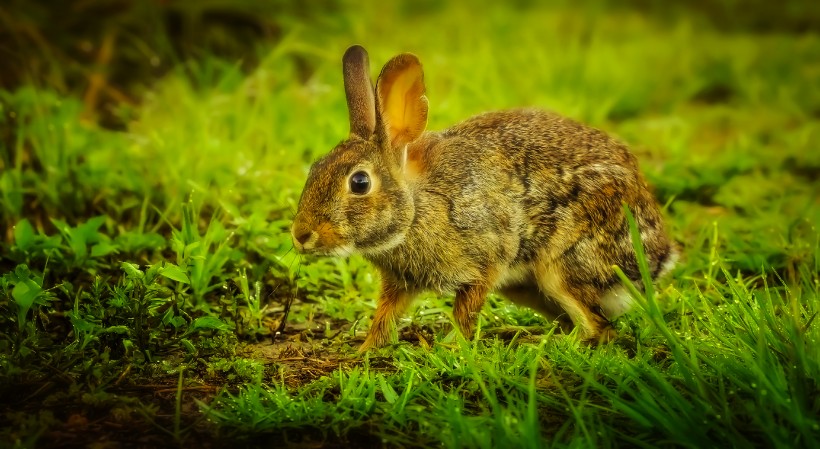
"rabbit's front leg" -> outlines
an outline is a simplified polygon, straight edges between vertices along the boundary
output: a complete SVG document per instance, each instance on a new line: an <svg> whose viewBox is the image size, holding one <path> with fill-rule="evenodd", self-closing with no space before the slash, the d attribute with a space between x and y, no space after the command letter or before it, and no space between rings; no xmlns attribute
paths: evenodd
<svg viewBox="0 0 820 449"><path fill-rule="evenodd" d="M360 347L358 351L362 353L372 348L382 347L388 343L391 328L394 324L397 317L401 316L405 311L411 302L415 295L399 285L390 277L383 272L382 277L381 291L377 307L372 322L372 324L364 343Z"/></svg>
<svg viewBox="0 0 820 449"><path fill-rule="evenodd" d="M467 284L457 290L454 303L453 314L456 323L463 336L468 339L472 339L474 331L481 309L483 306L487 295L491 290L496 277L497 270L490 269L485 273L486 277L478 282Z"/></svg>

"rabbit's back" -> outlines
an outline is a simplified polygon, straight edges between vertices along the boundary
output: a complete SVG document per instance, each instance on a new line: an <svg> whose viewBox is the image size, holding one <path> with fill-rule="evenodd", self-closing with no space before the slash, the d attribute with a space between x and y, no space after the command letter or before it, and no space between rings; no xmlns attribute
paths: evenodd
<svg viewBox="0 0 820 449"><path fill-rule="evenodd" d="M496 164L499 170L508 171L512 189L514 208L520 209L526 218L526 227L521 233L514 263L527 263L536 257L544 257L556 263L571 264L578 282L611 284L615 282L611 267L614 263L621 266L634 281L639 275L626 220L622 208L624 202L631 208L637 221L653 275L658 275L674 250L665 232L657 204L638 168L637 161L625 145L601 131L556 114L536 109L519 109L481 114L465 121L443 132L445 139L449 136L481 142L483 147L504 155L505 164Z"/></svg>
<svg viewBox="0 0 820 449"><path fill-rule="evenodd" d="M536 259L569 267L576 282L609 285L616 282L610 266L617 263L634 280L639 276L621 204L629 204L637 218L653 271L657 274L671 247L663 231L658 209L638 170L636 161L623 145L602 132L553 113L531 109L483 113L441 132L427 134L409 149L408 159L421 172L410 188L414 191L416 216L403 244L388 253L370 258L378 265L419 288L446 291L481 277L486 267L500 264L510 268L500 278L514 278Z"/></svg>

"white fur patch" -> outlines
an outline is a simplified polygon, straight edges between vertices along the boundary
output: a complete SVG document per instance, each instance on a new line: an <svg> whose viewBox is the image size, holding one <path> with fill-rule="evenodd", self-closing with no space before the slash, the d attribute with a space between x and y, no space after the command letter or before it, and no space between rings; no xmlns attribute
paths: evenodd
<svg viewBox="0 0 820 449"><path fill-rule="evenodd" d="M337 257L344 258L349 256L355 252L355 247L351 244L345 244L330 250L330 254Z"/></svg>
<svg viewBox="0 0 820 449"><path fill-rule="evenodd" d="M404 242L406 236L405 232L400 234L396 234L387 241L377 246L370 247L364 248L353 248L357 249L363 253L370 254L379 254L385 252L394 248L398 246Z"/></svg>
<svg viewBox="0 0 820 449"><path fill-rule="evenodd" d="M635 301L623 286L619 285L611 289L600 299L599 304L606 317L611 320L629 311L632 307Z"/></svg>
<svg viewBox="0 0 820 449"><path fill-rule="evenodd" d="M516 266L512 266L500 274L498 281L496 283L496 287L500 288L505 286L517 284L532 276L532 269L531 265L521 264Z"/></svg>
<svg viewBox="0 0 820 449"><path fill-rule="evenodd" d="M662 266L660 271L657 277L661 277L667 274L672 270L679 260L680 256L679 252L673 248L666 261Z"/></svg>
<svg viewBox="0 0 820 449"><path fill-rule="evenodd" d="M603 295L599 302L601 308L608 319L614 319L630 310L634 304L634 300L625 287L620 285L611 289ZM666 261L662 266L660 271L657 277L659 278L670 272L674 267L679 259L679 253L673 249Z"/></svg>

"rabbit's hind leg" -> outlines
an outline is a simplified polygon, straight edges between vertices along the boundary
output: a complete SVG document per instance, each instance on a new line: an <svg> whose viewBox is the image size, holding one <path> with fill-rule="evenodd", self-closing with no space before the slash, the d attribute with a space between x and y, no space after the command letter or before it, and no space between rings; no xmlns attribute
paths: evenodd
<svg viewBox="0 0 820 449"><path fill-rule="evenodd" d="M598 304L598 300L603 292L593 285L588 284L578 285L567 282L569 278L560 265L554 263L538 263L535 267L535 277L541 291L554 300L580 330L581 337L586 341L593 344L614 340L618 336L609 321L603 314Z"/></svg>
<svg viewBox="0 0 820 449"><path fill-rule="evenodd" d="M532 283L527 283L509 286L506 286L498 290L499 294L520 306L526 307L531 309L542 316L549 321L556 323L563 333L569 333L573 327L572 321L568 315L555 300L543 294L536 283L533 280Z"/></svg>

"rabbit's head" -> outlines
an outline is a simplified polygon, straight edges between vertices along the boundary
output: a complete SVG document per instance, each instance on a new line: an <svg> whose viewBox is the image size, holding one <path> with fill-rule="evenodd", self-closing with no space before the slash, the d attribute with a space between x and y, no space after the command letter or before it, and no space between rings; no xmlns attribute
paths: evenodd
<svg viewBox="0 0 820 449"><path fill-rule="evenodd" d="M361 46L353 46L347 50L343 58L344 83L350 119L350 136L312 166L302 194L291 231L295 248L300 251L344 256L353 252L373 254L389 250L402 242L415 216L413 198L404 175L407 145L420 137L426 127L427 107L421 65L415 56L408 54L398 55L386 64L379 77L374 91L370 78L367 52Z"/></svg>

